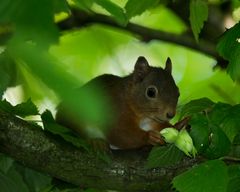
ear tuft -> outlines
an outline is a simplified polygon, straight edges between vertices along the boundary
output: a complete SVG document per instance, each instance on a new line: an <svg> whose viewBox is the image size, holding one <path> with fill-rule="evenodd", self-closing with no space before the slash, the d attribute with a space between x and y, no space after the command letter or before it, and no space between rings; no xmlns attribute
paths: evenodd
<svg viewBox="0 0 240 192"><path fill-rule="evenodd" d="M149 64L148 63L148 62L145 57L141 56L139 56L135 64L133 75L134 75L134 80L137 81L142 81L148 73L150 68Z"/></svg>
<svg viewBox="0 0 240 192"><path fill-rule="evenodd" d="M165 64L165 71L166 71L171 74L172 70L172 63L170 58L168 57Z"/></svg>

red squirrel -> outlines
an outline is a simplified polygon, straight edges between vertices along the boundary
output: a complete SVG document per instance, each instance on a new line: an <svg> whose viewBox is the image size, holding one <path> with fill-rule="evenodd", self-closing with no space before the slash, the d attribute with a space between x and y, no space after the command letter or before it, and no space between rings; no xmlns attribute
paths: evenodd
<svg viewBox="0 0 240 192"><path fill-rule="evenodd" d="M105 139L113 149L132 149L139 148L150 145L163 144L164 142L159 133L160 130L167 127L172 126L169 122L175 115L179 95L179 90L175 83L171 74L172 68L172 64L170 58L167 59L164 69L160 67L153 67L149 65L147 60L142 55L136 61L133 72L129 75L123 77L107 74L99 76L91 80L79 89L83 90L92 86L96 86L106 93L110 101L115 117L108 126L108 128L105 134ZM74 120L70 112L66 108L63 101L58 107L58 110L56 116L56 121L60 124L76 131L81 134L84 126L80 121Z"/></svg>

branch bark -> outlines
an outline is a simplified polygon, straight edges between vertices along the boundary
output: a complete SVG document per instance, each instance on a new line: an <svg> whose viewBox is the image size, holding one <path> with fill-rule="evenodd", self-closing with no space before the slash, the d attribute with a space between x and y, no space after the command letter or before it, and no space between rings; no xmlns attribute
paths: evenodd
<svg viewBox="0 0 240 192"><path fill-rule="evenodd" d="M0 151L12 157L26 166L45 173L62 180L82 187L88 187L100 189L108 189L122 191L160 191L171 191L171 182L174 177L175 176L193 166L194 164L199 163L200 160L186 159L178 164L179 165L163 168L147 170L144 166L146 162L146 158L147 154L140 151L116 151L111 155L112 161L111 163L106 163L98 159L94 154L90 154L67 143L58 138L56 138L33 125L12 115L6 113L0 110Z"/></svg>

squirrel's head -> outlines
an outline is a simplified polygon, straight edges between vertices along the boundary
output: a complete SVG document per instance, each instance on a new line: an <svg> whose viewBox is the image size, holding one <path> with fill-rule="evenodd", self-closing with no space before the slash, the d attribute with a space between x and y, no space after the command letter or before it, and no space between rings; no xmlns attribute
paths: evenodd
<svg viewBox="0 0 240 192"><path fill-rule="evenodd" d="M155 120L160 122L163 121L168 121L174 117L176 112L176 108L179 96L179 90L175 83L173 78L171 74L172 68L172 64L170 58L167 59L165 66L165 68L153 67L149 66L148 61L144 57L140 56L137 60L132 75L132 79L131 94L132 98L131 99L134 103L133 107L137 114L141 114L143 117L147 117Z"/></svg>

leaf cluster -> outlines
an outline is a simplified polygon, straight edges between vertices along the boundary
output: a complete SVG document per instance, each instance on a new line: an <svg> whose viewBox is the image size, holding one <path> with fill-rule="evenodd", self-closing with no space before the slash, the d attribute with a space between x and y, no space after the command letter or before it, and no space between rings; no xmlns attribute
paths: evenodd
<svg viewBox="0 0 240 192"><path fill-rule="evenodd" d="M240 105L232 105L224 103L215 103L210 100L206 98L194 100L185 105L182 109L181 117L188 115L192 116L189 123L191 127L190 130L190 134L198 151L208 158L211 159L219 158L229 154L230 150L235 138L240 132L239 123Z"/></svg>
<svg viewBox="0 0 240 192"><path fill-rule="evenodd" d="M173 183L173 187L182 192L205 191L219 191L226 192L235 191L238 187L239 177L237 172L239 169L239 165L229 166L222 161L226 158L233 159L238 158L240 154L237 151L233 152L237 146L235 141L239 139L240 129L239 123L240 105L234 105L234 106L224 103L215 103L206 97L201 99L193 100L183 106L180 114L180 118L187 117L191 117L188 129L198 153L198 156L203 156L206 160L205 162L174 178ZM184 155L178 150L174 146L171 145L153 148L149 156L147 166L148 168L161 167L172 165L180 163ZM216 183L215 180L221 181ZM237 174L233 176L234 172Z"/></svg>
<svg viewBox="0 0 240 192"><path fill-rule="evenodd" d="M131 19L162 2L158 0L139 1L135 0L128 0L124 5L110 0L76 0L68 1L64 0L40 1L34 0L26 2L22 0L2 0L0 6L0 41L3 45L0 51L0 96L2 97L7 88L17 84L17 69L23 66L43 82L61 98L65 100L75 110L78 115L93 122L102 121L108 105L102 95L82 94L72 97L72 89L79 86L79 80L68 73L59 60L49 53L50 46L59 42L60 33L55 19L63 12L70 16L72 8L87 11L90 15L101 11L116 21L122 28L126 27ZM201 164L178 176L173 181L173 185L177 190L186 192L195 191L225 191L230 192L239 190L240 177L239 172L239 165L226 165L223 160L227 156L234 159L240 157L239 147L240 123L240 105L232 105L225 103L216 103L206 98L191 101L182 107L180 118L191 116L189 132L200 155L207 159L206 163ZM0 157L0 185L4 191L38 191L45 188L45 191L60 191L50 184L51 179L47 176L39 175L31 170L21 168L10 159ZM240 35L240 24L238 23L226 31L218 41L217 50L220 56L229 61L227 71L234 81L240 81L240 65L239 61L240 49L239 39ZM152 168L172 165L180 162L185 155L172 145L167 146L154 147L149 156L146 168ZM209 13L209 3L205 0L191 0L189 5L190 25L196 41L201 41L199 36ZM59 137L77 147L89 150L88 145L67 129L56 124L51 113L47 110L41 116L45 130ZM30 99L23 103L13 106L4 99L0 104L1 110L22 117L40 114ZM92 108L98 104L99 107Z"/></svg>

